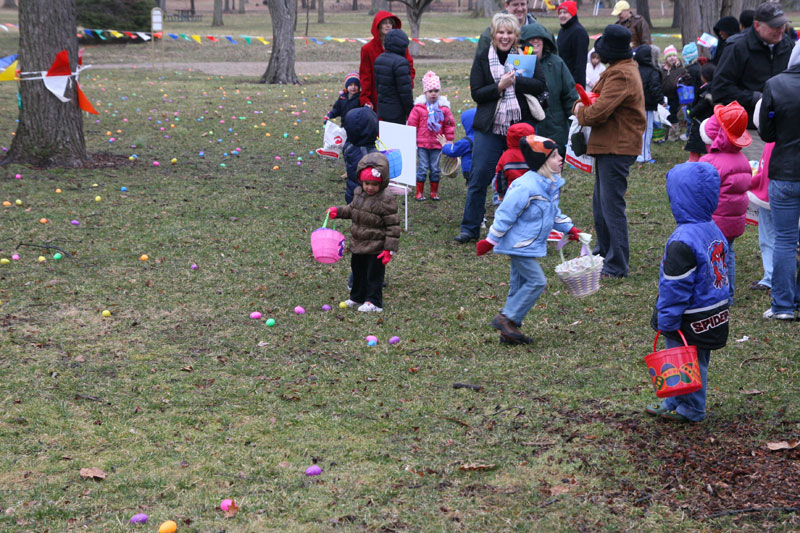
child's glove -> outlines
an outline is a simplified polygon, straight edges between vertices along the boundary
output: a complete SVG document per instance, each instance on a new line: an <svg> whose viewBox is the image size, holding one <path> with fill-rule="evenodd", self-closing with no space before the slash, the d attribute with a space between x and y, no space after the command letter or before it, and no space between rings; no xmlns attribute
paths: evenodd
<svg viewBox="0 0 800 533"><path fill-rule="evenodd" d="M328 116L326 114L323 118L323 124L324 124L329 120L330 120Z"/></svg>
<svg viewBox="0 0 800 533"><path fill-rule="evenodd" d="M383 265L387 265L391 260L393 256L393 252L389 251L384 251L377 255L378 260L379 259L380 259Z"/></svg>
<svg viewBox="0 0 800 533"><path fill-rule="evenodd" d="M568 232L570 241L577 241L580 239L579 234L581 233L579 229L577 227L573 226Z"/></svg>
<svg viewBox="0 0 800 533"><path fill-rule="evenodd" d="M493 249L494 245L495 244L486 239L476 242L476 255L481 256Z"/></svg>
<svg viewBox="0 0 800 533"><path fill-rule="evenodd" d="M337 216L337 207L333 206L335 207L332 207L328 208L327 213L329 217L330 218L335 219Z"/></svg>

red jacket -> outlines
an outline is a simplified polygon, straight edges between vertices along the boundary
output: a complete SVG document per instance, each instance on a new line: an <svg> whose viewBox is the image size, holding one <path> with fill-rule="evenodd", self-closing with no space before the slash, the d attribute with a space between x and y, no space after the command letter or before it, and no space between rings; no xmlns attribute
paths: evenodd
<svg viewBox="0 0 800 533"><path fill-rule="evenodd" d="M449 102L445 96L439 96L438 103L443 115L443 119L440 124L441 128L438 132L432 131L427 127L428 115L426 103L427 97L423 94L417 98L407 121L407 125L412 126L416 128L417 147L429 149L441 149L442 145L437 141L437 134L443 134L448 141L453 141L455 133L455 124L453 115L449 107Z"/></svg>
<svg viewBox="0 0 800 533"><path fill-rule="evenodd" d="M380 38L379 27L380 22L388 18L393 18L395 23L394 29L401 29L401 22L399 18L387 11L380 11L376 13L372 24L371 33L373 37L368 43L362 46L361 53L359 72L361 87L360 102L362 106L370 103L377 113L377 90L374 79L374 64L377 57L385 51L382 42ZM412 86L413 89L415 73L412 58L407 49L405 56L409 63Z"/></svg>
<svg viewBox="0 0 800 533"><path fill-rule="evenodd" d="M539 169L529 169L521 152L519 144L522 137L535 134L535 128L529 124L524 122L520 122L510 126L507 132L507 148L500 157L496 166L495 185L498 194L501 199L513 181L521 176L529 170L537 171Z"/></svg>

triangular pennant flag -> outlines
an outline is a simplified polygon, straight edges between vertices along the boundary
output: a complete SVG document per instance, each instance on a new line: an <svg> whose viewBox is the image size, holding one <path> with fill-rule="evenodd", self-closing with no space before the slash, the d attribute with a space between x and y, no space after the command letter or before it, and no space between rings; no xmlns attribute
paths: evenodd
<svg viewBox="0 0 800 533"><path fill-rule="evenodd" d="M247 43L247 44L251 44L251 38L248 36L242 36L240 37L244 38Z"/></svg>
<svg viewBox="0 0 800 533"><path fill-rule="evenodd" d="M161 32L154 32L152 35L154 39L162 39L163 37L163 33Z"/></svg>
<svg viewBox="0 0 800 533"><path fill-rule="evenodd" d="M150 40L151 38L146 33L142 32L137 32L137 34L142 40L146 42ZM174 36L174 38L177 38L177 36Z"/></svg>
<svg viewBox="0 0 800 533"><path fill-rule="evenodd" d="M257 39L265 45L268 45L269 43L269 41L267 41L262 37L257 37Z"/></svg>
<svg viewBox="0 0 800 533"><path fill-rule="evenodd" d="M92 30L86 29L83 30L83 31L86 36L86 37L90 38L94 35L93 34Z"/></svg>
<svg viewBox="0 0 800 533"><path fill-rule="evenodd" d="M123 32L127 37L131 39L135 39L136 37L136 35L132 33L127 31L123 31Z"/></svg>
<svg viewBox="0 0 800 533"><path fill-rule="evenodd" d="M202 39L200 35L198 35L194 34L196 35L191 35L191 38L196 42L199 44L202 42Z"/></svg>
<svg viewBox="0 0 800 533"><path fill-rule="evenodd" d="M85 95L78 84L76 83L77 94L78 98L78 104L81 109L91 114L99 114Z"/></svg>
<svg viewBox="0 0 800 533"><path fill-rule="evenodd" d="M12 63L18 58L18 54L12 54L3 58L0 58L0 69L2 69L6 67Z"/></svg>
<svg viewBox="0 0 800 533"><path fill-rule="evenodd" d="M185 34L181 33L183 34L179 34L181 38L182 38L187 41L191 41L191 38Z"/></svg>
<svg viewBox="0 0 800 533"><path fill-rule="evenodd" d="M212 42L217 43L219 39L214 36L210 35L205 37Z"/></svg>
<svg viewBox="0 0 800 533"><path fill-rule="evenodd" d="M422 46L425 46L425 43L421 42L419 39L415 38L412 37L412 40L418 44Z"/></svg>
<svg viewBox="0 0 800 533"><path fill-rule="evenodd" d="M72 74L71 70L70 70L68 54L67 50L63 50L57 54L50 68L47 72L46 76L68 76Z"/></svg>
<svg viewBox="0 0 800 533"><path fill-rule="evenodd" d="M7 27L3 25L0 25L0 29L1 27L4 31L9 32L9 31Z"/></svg>
<svg viewBox="0 0 800 533"><path fill-rule="evenodd" d="M0 74L0 81L13 81L18 78L16 73L18 66L18 62L19 61L15 60L4 70Z"/></svg>
<svg viewBox="0 0 800 533"><path fill-rule="evenodd" d="M83 61L83 56L85 49L86 48L82 48L78 50L78 66L81 66Z"/></svg>
<svg viewBox="0 0 800 533"><path fill-rule="evenodd" d="M103 30L91 30L94 31L97 36L102 40L107 40L107 38L103 36Z"/></svg>
<svg viewBox="0 0 800 533"><path fill-rule="evenodd" d="M225 36L226 39L233 44L238 44L236 40L235 40L230 36Z"/></svg>
<svg viewBox="0 0 800 533"><path fill-rule="evenodd" d="M166 34L174 40L176 40L180 37L178 35L170 33Z"/></svg>
<svg viewBox="0 0 800 533"><path fill-rule="evenodd" d="M120 38L125 36L121 33L115 30L107 30L113 36L116 38Z"/></svg>
<svg viewBox="0 0 800 533"><path fill-rule="evenodd" d="M64 96L70 77L68 76L49 76L45 75L42 79L47 89L63 102L68 102L70 99Z"/></svg>

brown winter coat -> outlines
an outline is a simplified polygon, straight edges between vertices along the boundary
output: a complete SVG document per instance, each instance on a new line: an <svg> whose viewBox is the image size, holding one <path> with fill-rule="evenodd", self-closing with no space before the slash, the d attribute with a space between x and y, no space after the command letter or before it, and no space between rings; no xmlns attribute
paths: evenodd
<svg viewBox="0 0 800 533"><path fill-rule="evenodd" d="M581 107L576 114L579 124L592 127L588 142L587 153L591 155L605 154L626 155L640 155L642 147L642 135L646 128L645 104L641 78L635 59L624 59L612 64L604 71L594 89L599 95L596 101L590 106Z"/></svg>
<svg viewBox="0 0 800 533"><path fill-rule="evenodd" d="M360 186L355 189L353 199L349 205L342 207L337 207L337 218L352 219L353 223L350 229L352 238L350 246L351 252L355 254L377 254L385 250L397 252L400 234L400 219L394 194L388 190L389 178L389 164L385 155L379 152L374 152L363 157L358 164L357 175L366 167L373 167L379 170L382 178L380 189L375 195L369 196Z"/></svg>
<svg viewBox="0 0 800 533"><path fill-rule="evenodd" d="M631 45L634 49L643 44L652 44L652 40L650 32L650 28L646 20L642 16L637 14L630 17L625 21L618 23L630 30L632 35Z"/></svg>

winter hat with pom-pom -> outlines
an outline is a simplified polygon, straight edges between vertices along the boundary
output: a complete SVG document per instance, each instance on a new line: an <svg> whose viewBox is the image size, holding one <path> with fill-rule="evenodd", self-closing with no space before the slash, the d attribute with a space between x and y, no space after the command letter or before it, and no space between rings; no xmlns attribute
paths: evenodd
<svg viewBox="0 0 800 533"><path fill-rule="evenodd" d="M433 71L429 71L422 77L423 90L426 92L433 89L441 90L441 86L440 79Z"/></svg>

